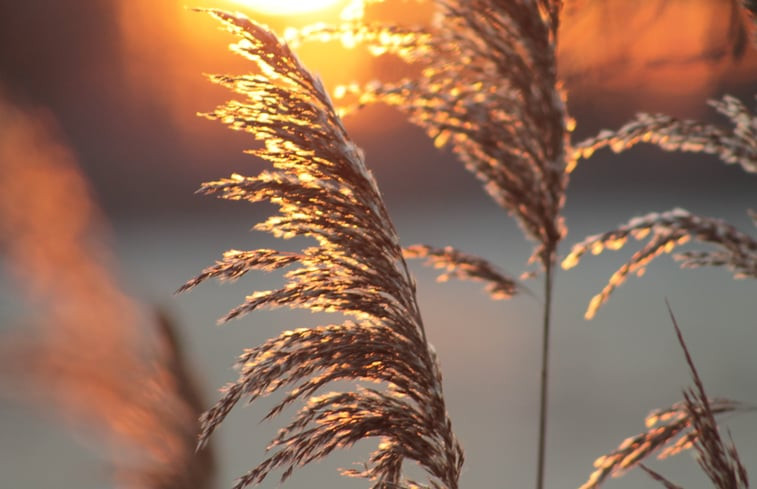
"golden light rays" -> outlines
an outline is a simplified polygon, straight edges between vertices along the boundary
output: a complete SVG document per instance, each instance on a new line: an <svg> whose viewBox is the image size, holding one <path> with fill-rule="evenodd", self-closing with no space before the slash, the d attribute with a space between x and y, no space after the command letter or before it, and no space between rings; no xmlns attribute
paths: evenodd
<svg viewBox="0 0 757 489"><path fill-rule="evenodd" d="M285 16L292 16L312 13L328 9L341 3L345 3L344 0L277 0L273 1L269 0L234 0L234 3L249 7L252 11L268 15Z"/></svg>
<svg viewBox="0 0 757 489"><path fill-rule="evenodd" d="M130 91L135 96L150 99L164 107L179 130L180 134L210 152L218 145L218 136L208 129L208 125L194 117L197 107L216 105L224 99L225 93L207 85L203 72L243 72L250 68L244 60L231 56L218 56L225 48L228 39L220 28L207 28L208 22L198 13L187 9L185 0L169 0L162 2L143 0L120 1L119 10L119 25L122 37L123 61ZM298 55L321 76L329 89L341 83L355 79L367 79L371 74L371 60L358 50L346 50L334 43L330 45L313 44L297 49ZM282 33L290 26L299 27L317 21L338 22L341 8L345 0L326 8L299 15L274 15L256 10L249 4L232 0L217 0L209 3L214 7L243 12ZM256 1L270 6L304 4L316 2L282 1ZM359 117L349 124L363 124Z"/></svg>

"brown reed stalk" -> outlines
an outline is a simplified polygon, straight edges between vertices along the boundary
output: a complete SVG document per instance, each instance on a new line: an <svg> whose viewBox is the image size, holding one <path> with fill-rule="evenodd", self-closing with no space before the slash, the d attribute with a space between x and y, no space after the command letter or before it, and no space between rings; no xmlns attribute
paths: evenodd
<svg viewBox="0 0 757 489"><path fill-rule="evenodd" d="M680 401L667 408L654 410L645 418L646 431L625 439L616 449L597 458L594 462L595 470L579 489L593 489L598 487L609 477L619 477L629 470L639 465L654 453L660 460L692 448L699 434L694 425L694 417L698 415L698 411L691 411L685 401ZM727 399L708 399L710 409L713 415L751 411L755 407Z"/></svg>
<svg viewBox="0 0 757 489"><path fill-rule="evenodd" d="M273 470L282 469L282 482L298 467L320 459L338 448L348 447L364 438L378 437L381 441L363 471L347 470L345 475L369 478L375 488L426 487L457 489L464 454L453 433L443 398L441 371L432 346L428 342L415 294L415 284L407 269L397 235L372 174L367 169L362 151L351 141L319 79L309 72L285 43L262 26L242 16L215 10L206 10L239 39L230 49L255 63L259 74L210 76L211 80L236 92L244 100L230 101L205 116L250 134L265 147L250 152L274 164L254 177L237 176L203 184L199 192L230 200L267 201L277 205L280 211L255 227L281 238L306 237L314 243L293 254L274 250L231 251L179 290L184 291L210 278L232 280L250 271L286 268L284 285L280 289L255 292L223 318L223 322L263 307L287 307L341 313L351 318L343 323L291 330L243 353L237 363L239 378L225 388L223 397L203 415L200 447L243 396L253 400L284 388L291 389L265 417L272 418L293 402L304 401L304 406L273 440L266 458L236 482L236 489L262 482ZM344 378L381 384L383 388L359 387L353 391L319 394L319 389ZM403 463L413 460L429 474L428 484L404 479Z"/></svg>
<svg viewBox="0 0 757 489"><path fill-rule="evenodd" d="M162 313L153 314L125 294L113 276L111 259L102 235L103 218L69 149L60 142L49 115L43 112L23 112L0 99L0 249L4 262L31 313L26 327L14 329L0 339L0 394L29 404L44 415L53 416L102 445L116 486L125 489L208 489L214 477L213 449L196 457L193 449L199 426L197 419L203 406L175 337L177 327Z"/></svg>

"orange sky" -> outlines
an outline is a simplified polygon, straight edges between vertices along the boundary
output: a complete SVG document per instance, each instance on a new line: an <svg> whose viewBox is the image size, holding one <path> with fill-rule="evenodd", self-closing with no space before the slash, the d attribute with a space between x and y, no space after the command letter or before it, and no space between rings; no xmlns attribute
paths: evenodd
<svg viewBox="0 0 757 489"><path fill-rule="evenodd" d="M573 0L563 16L559 58L561 71L576 96L583 97L598 90L620 97L628 97L629 103L637 105L646 99L649 105L662 104L679 109L699 99L717 95L722 85L737 82L757 82L757 50L749 46L737 3L731 0L648 0L644 2L632 2L621 0ZM742 54L734 53L741 42L746 42Z"/></svg>
<svg viewBox="0 0 757 489"><path fill-rule="evenodd" d="M757 51L748 48L743 56L734 56L732 52L738 33L733 0L647 0L641 3L627 0L568 0L563 18L560 42L560 69L575 100L605 95L636 105L641 101L650 106L644 110L684 110L691 105L705 107L694 102L715 94L721 85L739 81L757 80ZM121 26L128 70L135 90L152 89L169 101L178 119L184 121L197 111L209 109L226 95L209 85L199 73L223 71L238 72L248 69L246 62L224 51L224 46L233 40L208 17L186 9L186 0L155 2L147 0L130 0L121 3ZM338 45L305 45L298 50L307 65L322 76L328 86L377 77L392 77L396 64L374 59L361 50L346 50ZM340 8L348 2L343 0L334 7L298 17L273 17L261 15L233 0L214 0L213 7L240 11L269 25L280 32L288 25L301 26L317 21L337 22ZM420 2L389 1L378 14L383 18L398 18L403 22L421 22L430 10Z"/></svg>
<svg viewBox="0 0 757 489"><path fill-rule="evenodd" d="M251 160L240 153L251 141L194 115L198 112L211 110L231 96L226 90L207 82L202 73L243 73L250 69L249 63L225 49L234 39L209 16L187 10L195 5L244 10L235 0L190 1L184 0L71 0L48 4L42 16L35 4L17 3L0 18L0 83L18 106L44 107L58 123L95 189L98 199L108 212L143 212L154 209L204 208L213 204L192 196L198 182L236 170ZM729 91L749 102L757 84L757 50L750 46L740 57L733 54L740 32L731 14L736 0L568 0L561 25L559 63L569 94L569 107L577 122L577 138L605 127L617 127L639 110L670 113L684 117L707 118L714 114L703 101ZM408 126L404 117L390 108L375 106L345 120L353 138L370 153L371 164L387 171L381 186L387 192L407 179L411 171L424 171L411 161L452 158L434 150L422 131ZM338 45L313 43L297 50L307 65L322 76L328 88L355 80L396 79L409 70L388 56L374 58L361 49L347 50ZM368 18L417 23L429 17L429 2L391 0L370 9ZM282 32L286 26L337 20L341 5L302 17L267 17L246 13ZM447 170L434 174L458 193L465 194ZM389 139L409 164L397 163L398 154L386 150Z"/></svg>

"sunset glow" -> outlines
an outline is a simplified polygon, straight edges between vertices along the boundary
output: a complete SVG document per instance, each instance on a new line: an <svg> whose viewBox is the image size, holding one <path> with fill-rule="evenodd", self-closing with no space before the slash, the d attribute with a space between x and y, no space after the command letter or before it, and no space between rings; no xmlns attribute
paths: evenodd
<svg viewBox="0 0 757 489"><path fill-rule="evenodd" d="M340 3L341 0L277 0L273 1L269 0L235 0L236 3L249 7L251 9L264 14L273 15L294 15L310 13L326 9Z"/></svg>

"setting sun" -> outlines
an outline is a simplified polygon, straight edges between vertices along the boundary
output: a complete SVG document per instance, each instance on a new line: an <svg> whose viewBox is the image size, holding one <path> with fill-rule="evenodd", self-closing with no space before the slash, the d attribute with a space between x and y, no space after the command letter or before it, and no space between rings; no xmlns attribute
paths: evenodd
<svg viewBox="0 0 757 489"><path fill-rule="evenodd" d="M269 0L235 0L235 2L246 6L254 10L265 14L274 15L293 15L309 13L328 8L340 3L341 0L277 0L273 1Z"/></svg>

